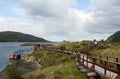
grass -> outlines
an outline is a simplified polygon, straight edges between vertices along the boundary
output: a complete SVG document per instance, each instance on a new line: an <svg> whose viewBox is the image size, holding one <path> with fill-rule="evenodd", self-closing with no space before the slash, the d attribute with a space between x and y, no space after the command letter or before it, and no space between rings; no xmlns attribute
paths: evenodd
<svg viewBox="0 0 120 79"><path fill-rule="evenodd" d="M13 68L8 69L8 77L11 77L12 73L11 71L18 71L18 76L16 72L17 77L15 79L18 77L21 77L17 79L23 79L87 79L86 75L79 70L78 69L75 64L74 57L75 56L65 54L61 52L50 51L44 50L37 50L30 54L26 57L26 59L32 61L30 62L22 62L24 61L19 62L19 61L15 64L17 64L17 69ZM119 57L120 59L120 43L98 43L97 47L91 50L90 51L91 54L95 54L99 56L101 55L106 56ZM83 49L87 49L89 43L92 47L93 45L93 43L91 42L65 42L55 47L65 46L68 50L78 49L79 50ZM113 64L109 64L110 67L114 67L114 65ZM115 61L111 58L109 58L110 61ZM14 79L13 77L11 78L8 79ZM39 68L38 66L40 66L40 70Z"/></svg>
<svg viewBox="0 0 120 79"><path fill-rule="evenodd" d="M62 52L58 52L60 53L53 51L41 50L37 50L35 51L31 54L30 54L26 57L27 58L25 59L30 61L21 60L17 61L6 69L8 77L8 79L81 79L79 78L83 79L87 79L87 76L78 69L76 65L74 59L75 61L75 57L72 55L65 54ZM41 67L38 66L40 65Z"/></svg>
<svg viewBox="0 0 120 79"><path fill-rule="evenodd" d="M97 47L89 52L91 52L93 54L105 56L109 56L110 57L109 60L112 61L117 61L114 59L116 58L120 58L120 44L118 43L106 43L102 46L106 48L100 48L99 49L99 44L98 47ZM103 59L105 59L104 56ZM114 57L115 57L115 58L111 58ZM120 63L120 60L119 61Z"/></svg>
<svg viewBox="0 0 120 79"><path fill-rule="evenodd" d="M94 47L92 50L88 51L92 54L95 54L99 56L101 55L105 56L116 57L120 58L120 42L111 42L113 43L109 42L108 43L106 42L98 42L97 47ZM80 50L85 49L89 48L88 47L89 44L91 48L92 47L94 46L93 42L62 42L64 43L60 43L59 46L63 46L67 47L65 48L69 50L77 49ZM114 61L115 61L115 60L111 58L108 60ZM103 58L105 59L104 56Z"/></svg>
<svg viewBox="0 0 120 79"><path fill-rule="evenodd" d="M34 62L33 61L29 62L28 62L24 60L17 60L19 61L15 61L12 65L8 66L5 70L7 74L8 78L9 79L23 79L23 73L25 75L30 72L35 71L37 68L38 70L38 68Z"/></svg>
<svg viewBox="0 0 120 79"><path fill-rule="evenodd" d="M63 42L61 43L56 47L65 46L66 49L73 51L74 49L81 50L85 49L88 47L88 43L89 44L93 45L93 42Z"/></svg>
<svg viewBox="0 0 120 79"><path fill-rule="evenodd" d="M113 43L109 42L98 42L97 46L90 50L89 52L92 54L98 55L96 57L100 58L100 55L104 56L101 58L106 60L106 56L110 57L108 59L108 60L114 62L117 60L115 59L116 57L119 58L118 62L119 60L119 64L120 62L120 42L111 42ZM81 42L64 42L66 43L61 43L60 46L64 46L68 49L71 50L75 48L77 48L79 50L83 49L87 49L88 48L88 44L90 44L91 47L94 45L93 42L83 42L85 43ZM111 63L108 63L109 68L115 69L116 67L116 65ZM109 79L109 78L110 77L106 78ZM112 58L113 57L115 58Z"/></svg>
<svg viewBox="0 0 120 79"><path fill-rule="evenodd" d="M31 57L36 60L36 61L42 65L42 69L29 73L29 75L25 75L24 78L27 79L87 79L86 75L79 70L78 69L76 65L75 64L74 57L71 55L64 54L59 52L60 53L58 53L54 51L38 50L39 51L35 51L32 55L31 53L28 58L32 58Z"/></svg>
<svg viewBox="0 0 120 79"><path fill-rule="evenodd" d="M17 70L19 69L17 68L13 65L14 66L11 66L6 69L8 77L8 79L22 79L22 71L21 70Z"/></svg>
<svg viewBox="0 0 120 79"><path fill-rule="evenodd" d="M79 71L74 64L76 63L72 62L68 62L70 63L66 63L59 65L57 65L45 68L41 70L36 71L31 73L30 75L35 76L33 77L39 77L40 75L44 75L44 78L41 79L81 79L79 78L83 79L87 79L86 75ZM37 78L33 78L35 79Z"/></svg>

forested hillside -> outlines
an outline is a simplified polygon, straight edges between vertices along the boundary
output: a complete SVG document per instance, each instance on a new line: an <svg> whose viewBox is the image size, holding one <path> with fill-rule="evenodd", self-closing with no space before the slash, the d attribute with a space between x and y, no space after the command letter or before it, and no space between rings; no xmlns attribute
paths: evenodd
<svg viewBox="0 0 120 79"><path fill-rule="evenodd" d="M36 37L32 35L22 33L18 32L6 31L4 32L0 32L0 42L48 42L48 41L42 38Z"/></svg>

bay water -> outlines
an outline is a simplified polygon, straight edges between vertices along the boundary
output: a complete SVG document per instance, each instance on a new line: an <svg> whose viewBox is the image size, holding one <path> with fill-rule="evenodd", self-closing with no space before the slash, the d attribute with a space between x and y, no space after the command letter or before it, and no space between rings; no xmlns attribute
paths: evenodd
<svg viewBox="0 0 120 79"><path fill-rule="evenodd" d="M30 50L29 52L32 52L33 51L33 46L21 46L22 44L26 44L26 42L5 42L5 43L2 43L0 42L0 73L7 66L7 64L9 62L9 55L12 55L13 53L15 53L15 52L19 52L20 50L26 50L27 51L27 50ZM59 44L57 42L55 43L54 42L44 42L45 44L53 44L56 45L56 44ZM43 43L43 42L29 42L29 43L33 43L33 44L40 44L40 43ZM28 42L27 42L28 43ZM32 50L31 50L32 49Z"/></svg>
<svg viewBox="0 0 120 79"><path fill-rule="evenodd" d="M33 49L33 46L19 46L24 43L17 43L19 42L15 43L17 42L11 42L13 43L10 42L8 43L0 43L0 71L2 71L6 66L9 61L9 55L14 54L12 53L16 52L20 50L24 50Z"/></svg>

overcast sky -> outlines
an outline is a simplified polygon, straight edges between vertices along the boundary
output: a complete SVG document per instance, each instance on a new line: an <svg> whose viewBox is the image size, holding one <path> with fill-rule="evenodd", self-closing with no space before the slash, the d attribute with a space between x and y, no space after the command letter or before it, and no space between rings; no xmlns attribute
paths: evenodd
<svg viewBox="0 0 120 79"><path fill-rule="evenodd" d="M51 41L60 41L65 40L72 41L91 40L95 39L99 40L101 39L105 39L110 35L119 30L120 30L120 0L0 0L0 31L14 31L21 32L34 35L38 37L41 37Z"/></svg>

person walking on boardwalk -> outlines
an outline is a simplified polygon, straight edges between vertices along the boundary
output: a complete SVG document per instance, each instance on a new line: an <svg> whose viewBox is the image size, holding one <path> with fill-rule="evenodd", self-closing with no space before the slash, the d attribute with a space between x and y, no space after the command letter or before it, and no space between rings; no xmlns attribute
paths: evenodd
<svg viewBox="0 0 120 79"><path fill-rule="evenodd" d="M98 43L95 38L94 40L94 47L96 47Z"/></svg>

